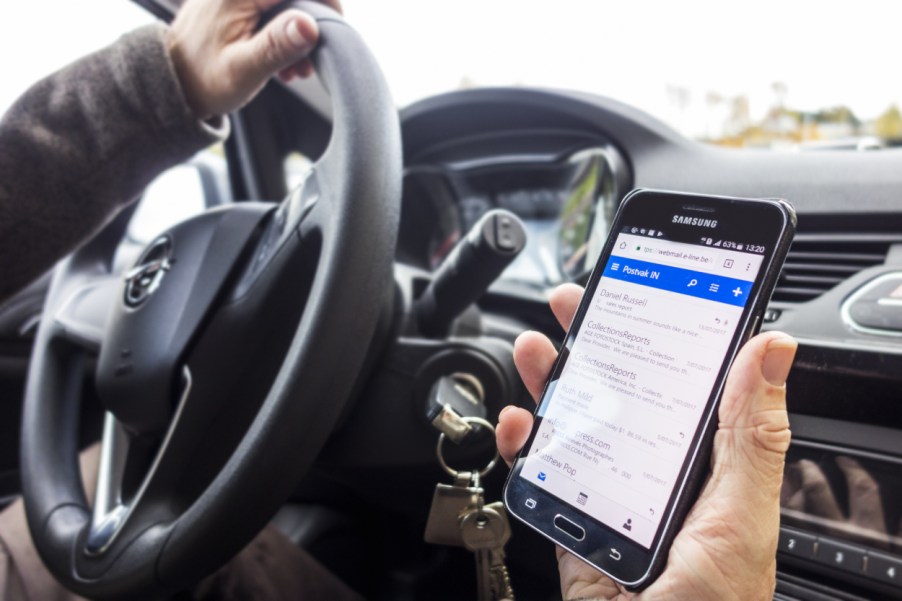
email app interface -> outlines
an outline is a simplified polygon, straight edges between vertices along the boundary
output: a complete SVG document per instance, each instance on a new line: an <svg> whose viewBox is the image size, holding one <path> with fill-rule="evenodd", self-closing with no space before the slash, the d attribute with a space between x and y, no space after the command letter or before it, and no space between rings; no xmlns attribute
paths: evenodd
<svg viewBox="0 0 902 601"><path fill-rule="evenodd" d="M743 310L762 262L761 255L620 233L570 351L570 356L559 378L549 388L550 396L540 409L542 420L520 476L609 526L648 549L652 543Z"/></svg>

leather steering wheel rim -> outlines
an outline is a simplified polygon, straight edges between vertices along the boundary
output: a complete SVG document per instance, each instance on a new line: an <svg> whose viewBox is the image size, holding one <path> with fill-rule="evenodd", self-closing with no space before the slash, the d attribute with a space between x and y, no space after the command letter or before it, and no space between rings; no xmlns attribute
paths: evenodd
<svg viewBox="0 0 902 601"><path fill-rule="evenodd" d="M344 410L392 292L392 265L400 211L401 151L398 115L378 66L358 34L327 6L306 1L290 4L315 16L322 35L313 60L333 102L333 130L329 145L302 191L289 196L278 212L267 206L237 207L205 218L213 246L229 239L222 231L246 242L246 249L234 251L233 264L219 265L223 290L211 295L209 312L220 310L235 294L235 281L244 282L247 271L238 258L260 250L273 224L287 218L291 229L280 238L287 245L307 239L316 240L317 259L303 310L280 368L261 405L236 448L206 488L176 515L150 511L136 512L121 536L105 541L106 546L87 551L94 526L78 469L79 392L85 362L99 349L98 375L111 352L131 357L112 345L122 341L79 322L80 300L109 289L110 278L100 258L108 256L120 238L101 235L62 263L55 274L33 351L25 398L21 451L23 494L30 531L44 564L71 591L96 599L157 597L187 586L215 570L249 542L290 494L313 461ZM155 298L141 308L123 308L126 283L116 277L113 314L129 320L152 308ZM177 249L192 248L188 225L171 233ZM201 339L210 316L196 317Z"/></svg>

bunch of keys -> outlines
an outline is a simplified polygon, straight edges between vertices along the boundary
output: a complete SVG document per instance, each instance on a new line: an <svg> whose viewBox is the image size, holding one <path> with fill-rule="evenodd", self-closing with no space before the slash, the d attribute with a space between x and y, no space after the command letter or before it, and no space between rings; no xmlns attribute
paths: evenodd
<svg viewBox="0 0 902 601"><path fill-rule="evenodd" d="M443 432L438 439L437 452L440 464L455 479L452 485L438 484L435 491L424 537L430 543L454 546L462 546L474 553L476 561L478 596L479 601L495 601L506 599L513 601L514 597L507 568L505 564L505 547L511 533L507 515L501 502L484 504L484 492L479 482L494 466L498 458L497 453L490 463L479 472L457 471L447 466L442 453L442 446L445 436ZM493 426L483 418L459 417L468 426L475 423L494 431Z"/></svg>

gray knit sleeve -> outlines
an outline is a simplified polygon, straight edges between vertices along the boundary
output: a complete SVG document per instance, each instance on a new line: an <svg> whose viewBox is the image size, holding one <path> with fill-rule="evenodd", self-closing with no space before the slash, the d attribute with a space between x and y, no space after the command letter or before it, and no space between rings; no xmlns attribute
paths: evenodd
<svg viewBox="0 0 902 601"><path fill-rule="evenodd" d="M228 134L228 122L224 118L214 122L200 122L187 106L164 42L165 27L157 23L134 31L105 49L88 56L34 85L11 107L0 122L0 302L46 270L104 224L118 208L134 199L155 176Z"/></svg>

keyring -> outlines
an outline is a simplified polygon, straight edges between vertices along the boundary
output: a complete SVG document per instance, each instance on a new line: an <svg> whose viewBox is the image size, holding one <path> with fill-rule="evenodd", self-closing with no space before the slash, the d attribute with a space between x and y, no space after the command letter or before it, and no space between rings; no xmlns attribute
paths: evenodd
<svg viewBox="0 0 902 601"><path fill-rule="evenodd" d="M443 458L443 443L446 437L445 433L441 433L438 439L436 450L438 461L442 468L453 478L457 478L461 472L450 467ZM476 424L488 428L494 436L495 430L493 424L483 418L475 417L463 417L460 419L469 424ZM499 452L496 445L495 454L491 461L478 473L480 477L484 477L493 469L499 458Z"/></svg>

